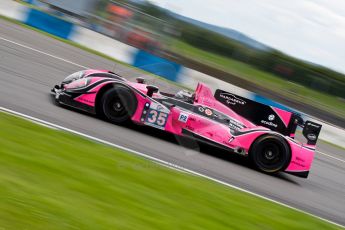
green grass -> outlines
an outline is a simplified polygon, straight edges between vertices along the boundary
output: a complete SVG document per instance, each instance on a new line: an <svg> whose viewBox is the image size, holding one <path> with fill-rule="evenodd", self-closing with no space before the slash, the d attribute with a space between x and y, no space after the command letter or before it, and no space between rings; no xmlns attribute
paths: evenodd
<svg viewBox="0 0 345 230"><path fill-rule="evenodd" d="M338 98L303 86L295 83L289 82L274 75L260 70L250 65L219 55L204 51L178 40L175 40L172 47L180 54L213 66L256 84L274 91L278 94L283 95L294 100L300 101L307 104L311 104L320 109L328 111L339 116L343 116L345 113L344 101L342 101Z"/></svg>
<svg viewBox="0 0 345 230"><path fill-rule="evenodd" d="M202 178L169 169L123 151L100 144L60 131L50 129L4 113L0 113L0 229L11 230L28 229L141 229L266 229L337 229L337 227L307 215Z"/></svg>

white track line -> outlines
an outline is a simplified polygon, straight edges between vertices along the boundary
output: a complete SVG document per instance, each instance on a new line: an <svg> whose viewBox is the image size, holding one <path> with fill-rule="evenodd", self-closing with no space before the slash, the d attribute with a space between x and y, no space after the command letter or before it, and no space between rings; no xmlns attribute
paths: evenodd
<svg viewBox="0 0 345 230"><path fill-rule="evenodd" d="M45 55L59 60L76 66L79 67L86 69L90 68L73 62L59 57L45 52L39 50L22 44L18 43L2 37L0 37L1 40L14 44L23 48L30 49L28 50L34 51L38 53L43 54Z"/></svg>
<svg viewBox="0 0 345 230"><path fill-rule="evenodd" d="M315 151L318 153L333 159L336 160L340 161L341 162L345 163L345 160L341 159L338 158L325 153L319 151Z"/></svg>
<svg viewBox="0 0 345 230"><path fill-rule="evenodd" d="M145 154L131 149L123 146L106 141L83 133L58 125L21 113L2 107L0 109L4 112L24 118L33 121L37 123L42 123L43 125L58 129L65 131L90 139L94 141L114 147L140 156L150 160L158 163L169 168L188 173L210 180L228 187L244 192L252 195L283 206L294 210L308 215L343 228L345 228L345 226L323 218L302 210L283 203L264 196L250 191L228 183L222 181L212 177L203 174L180 166Z"/></svg>

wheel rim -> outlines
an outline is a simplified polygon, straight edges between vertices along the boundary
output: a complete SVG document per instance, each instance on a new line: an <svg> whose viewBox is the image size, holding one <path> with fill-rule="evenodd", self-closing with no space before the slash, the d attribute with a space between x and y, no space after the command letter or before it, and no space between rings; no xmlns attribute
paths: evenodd
<svg viewBox="0 0 345 230"><path fill-rule="evenodd" d="M284 151L282 147L279 143L273 142L270 142L263 144L261 148L258 149L257 156L257 160L263 170L276 170L282 167L285 161L285 158L283 152Z"/></svg>
<svg viewBox="0 0 345 230"><path fill-rule="evenodd" d="M116 118L121 118L127 116L127 111L120 98L118 97L113 97L109 102L107 106L108 107L108 111L111 117Z"/></svg>
<svg viewBox="0 0 345 230"><path fill-rule="evenodd" d="M123 109L123 105L119 102L114 102L112 106L114 111L117 112L121 112Z"/></svg>

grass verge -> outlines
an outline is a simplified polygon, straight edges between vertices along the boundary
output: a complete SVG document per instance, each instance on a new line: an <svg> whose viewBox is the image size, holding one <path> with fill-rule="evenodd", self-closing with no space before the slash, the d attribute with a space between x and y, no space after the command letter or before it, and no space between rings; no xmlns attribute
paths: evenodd
<svg viewBox="0 0 345 230"><path fill-rule="evenodd" d="M298 229L337 229L337 227L302 213L218 184L202 178L169 169L126 152L93 142L71 134L47 128L13 116L0 112L0 198L0 229L133 229Z"/></svg>

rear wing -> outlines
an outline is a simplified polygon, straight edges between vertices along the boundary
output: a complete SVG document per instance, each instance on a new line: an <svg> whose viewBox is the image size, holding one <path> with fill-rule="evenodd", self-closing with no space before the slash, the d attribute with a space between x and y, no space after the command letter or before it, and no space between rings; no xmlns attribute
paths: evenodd
<svg viewBox="0 0 345 230"><path fill-rule="evenodd" d="M308 121L307 121L302 125L303 129L302 133L303 135L307 140L307 144L310 145L316 145L317 140L321 130L322 125L314 122Z"/></svg>
<svg viewBox="0 0 345 230"><path fill-rule="evenodd" d="M298 125L303 127L303 134L307 139L309 144L315 144L321 129L321 125L313 122L309 121L304 122L301 116L295 113L271 106L254 101L219 89L217 89L214 96L216 99L218 101L225 105L238 114L248 120L257 125L263 126L280 133L286 136L294 137L296 129Z"/></svg>

